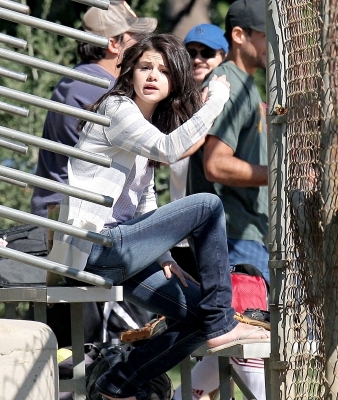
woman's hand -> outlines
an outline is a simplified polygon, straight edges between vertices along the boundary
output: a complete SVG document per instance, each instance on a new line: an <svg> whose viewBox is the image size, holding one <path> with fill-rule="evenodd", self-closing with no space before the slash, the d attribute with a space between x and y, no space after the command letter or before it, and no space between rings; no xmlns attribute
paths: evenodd
<svg viewBox="0 0 338 400"><path fill-rule="evenodd" d="M221 82L225 84L228 88L230 91L230 84L227 80L226 75L224 74L220 76L217 76L216 74L214 75L213 76L211 80L216 80Z"/></svg>
<svg viewBox="0 0 338 400"><path fill-rule="evenodd" d="M186 279L191 281L199 286L199 283L190 275L179 267L176 262L172 261L166 261L162 263L162 268L164 272L165 277L169 280L172 276L172 274L176 275L181 282L184 287L188 287L188 285L186 281Z"/></svg>
<svg viewBox="0 0 338 400"><path fill-rule="evenodd" d="M223 83L230 91L230 84L227 80L225 75L217 76L216 74L214 75L213 75L211 80L214 81L219 81ZM207 99L208 97L208 87L205 87L202 92L202 100L203 104Z"/></svg>

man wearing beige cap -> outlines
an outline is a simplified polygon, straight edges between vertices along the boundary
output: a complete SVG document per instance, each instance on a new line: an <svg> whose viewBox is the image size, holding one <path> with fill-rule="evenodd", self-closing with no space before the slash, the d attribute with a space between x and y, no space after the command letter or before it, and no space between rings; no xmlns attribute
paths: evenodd
<svg viewBox="0 0 338 400"><path fill-rule="evenodd" d="M97 63L108 71L116 78L118 75L117 63L121 52L121 46L133 44L133 36L138 33L142 33L153 32L158 24L156 18L138 18L134 12L125 1L111 1L107 12L94 7L90 8L83 17L82 28L86 31L93 34L106 37L110 39L108 51L98 47L83 43L84 48L95 48L100 53L104 54L104 57L100 59ZM87 61L92 62L87 55L80 54L82 61ZM91 55L90 50L88 55Z"/></svg>
<svg viewBox="0 0 338 400"><path fill-rule="evenodd" d="M89 33L109 38L109 48L103 48L79 41L77 50L81 61L74 69L91 75L109 79L111 84L108 90L89 84L67 78L62 78L55 87L51 99L55 101L75 107L82 108L97 101L105 92L113 87L119 74L118 64L124 47L133 43L133 35L140 33L149 33L154 31L157 25L157 20L153 18L138 18L133 11L125 1L111 1L108 10L103 10L93 7L88 10L83 17L82 28ZM85 303L85 342L97 342L110 340L121 331L142 326L149 321L148 313L126 302L120 302L114 305L114 312L110 312L106 307L101 311L101 305L93 303ZM48 111L44 125L42 137L54 141L72 146L76 144L79 136L77 130L78 119L70 116L54 112ZM67 183L67 157L41 149L40 148L36 175L63 183ZM31 201L31 213L41 216L47 217L48 206L60 203L62 195L42 188L35 187ZM103 327L102 314L107 315L108 330L102 338ZM56 328L58 323L62 325L64 321L54 321ZM70 345L58 338L65 346ZM119 326L114 322L119 320Z"/></svg>

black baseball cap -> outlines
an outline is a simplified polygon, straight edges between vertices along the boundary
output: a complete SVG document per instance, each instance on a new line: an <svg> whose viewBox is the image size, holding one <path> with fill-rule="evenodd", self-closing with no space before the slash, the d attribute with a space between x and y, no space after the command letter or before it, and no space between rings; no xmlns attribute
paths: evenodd
<svg viewBox="0 0 338 400"><path fill-rule="evenodd" d="M265 4L265 0L235 0L230 6L227 14L225 18L225 29L227 32L231 32L233 28L237 26L243 28L248 28L259 32L266 33L265 13L266 15Z"/></svg>

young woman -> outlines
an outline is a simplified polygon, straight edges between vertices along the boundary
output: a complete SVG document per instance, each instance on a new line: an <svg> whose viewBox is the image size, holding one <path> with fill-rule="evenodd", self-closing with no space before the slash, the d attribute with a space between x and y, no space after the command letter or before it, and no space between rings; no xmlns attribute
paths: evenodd
<svg viewBox="0 0 338 400"><path fill-rule="evenodd" d="M231 307L231 284L228 264L224 213L222 204L217 196L201 194L187 197L157 209L154 191L153 170L157 162L172 163L196 150L202 143L205 135L229 98L229 85L224 75L209 84L209 98L201 108L199 91L192 77L189 55L180 40L169 34L153 34L142 38L124 52L120 75L113 89L101 98L91 109L112 118L108 128L91 123L83 123L77 148L109 155L113 161L109 169L71 158L68 167L69 184L113 197L115 201L111 209L67 196L63 200L59 220L113 237L114 245L109 248L57 233L49 259L112 279L115 284L122 284L126 299L157 314L165 315L176 321L162 334L153 338L150 343L132 350L127 361L111 360L111 370L102 376L96 384L100 392L109 399L121 398L134 399L139 386L173 367L196 348L206 341L209 347L228 346L231 342L246 337L253 341L268 337L268 333L237 322L233 319L234 311ZM201 283L199 287L174 261L167 250L189 235L194 242Z"/></svg>

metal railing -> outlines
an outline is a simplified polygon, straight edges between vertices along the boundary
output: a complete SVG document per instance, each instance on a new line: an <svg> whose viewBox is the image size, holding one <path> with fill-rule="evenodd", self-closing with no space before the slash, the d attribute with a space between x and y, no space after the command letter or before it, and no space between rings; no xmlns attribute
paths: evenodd
<svg viewBox="0 0 338 400"><path fill-rule="evenodd" d="M18 152L26 152L28 145L76 158L109 168L113 160L105 156L84 151L3 126L0 126L0 135L5 139L0 139L0 146ZM9 21L42 30L72 39L85 42L102 47L107 47L109 42L107 38L95 35L30 16L28 7L19 3L7 0L0 0L0 19ZM0 165L0 179L14 185L27 186L36 186L110 207L114 204L112 198L76 188L28 173ZM32 106L68 115L105 126L109 126L110 119L92 112L69 106L47 99L0 85L0 96L11 100L23 102ZM107 246L113 245L111 239L101 234L84 229L74 227L54 220L36 216L29 213L0 205L0 216L24 223L31 223L51 230L60 232ZM6 60L44 71L56 74L105 88L109 87L111 81L92 75L83 73L58 64L5 49L0 47L0 59ZM0 248L0 256L26 263L33 266L76 279L80 281L107 288L112 287L112 281L87 273L20 252L5 248ZM0 33L0 43L23 50L27 48L27 41ZM29 113L27 109L0 101L0 110L22 117L27 117ZM26 74L0 67L0 75L21 81L27 80ZM81 3L107 10L110 0L73 0Z"/></svg>

